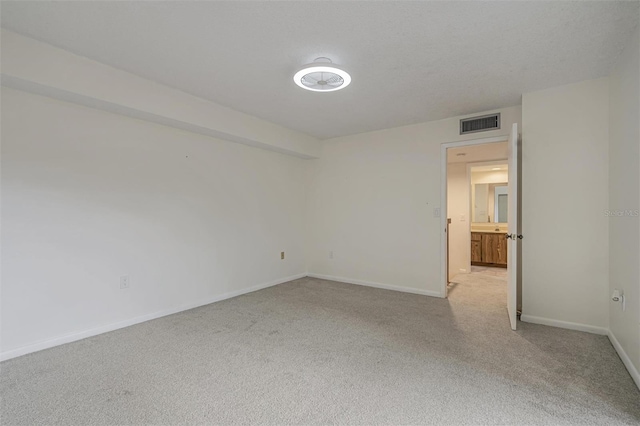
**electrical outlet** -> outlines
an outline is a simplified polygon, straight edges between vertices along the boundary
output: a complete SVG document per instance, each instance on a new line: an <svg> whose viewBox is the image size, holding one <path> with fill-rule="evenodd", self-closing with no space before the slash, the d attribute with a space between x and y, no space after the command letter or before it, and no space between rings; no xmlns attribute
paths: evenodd
<svg viewBox="0 0 640 426"><path fill-rule="evenodd" d="M120 289L128 289L130 286L130 280L128 275L124 275L120 277Z"/></svg>
<svg viewBox="0 0 640 426"><path fill-rule="evenodd" d="M334 259L334 253L331 249L331 251L329 251L329 259L332 260Z"/></svg>
<svg viewBox="0 0 640 426"><path fill-rule="evenodd" d="M434 208L433 213L433 217L440 217L440 208L438 207L436 208Z"/></svg>
<svg viewBox="0 0 640 426"><path fill-rule="evenodd" d="M283 252L285 251L281 252L280 256L281 260L284 260L285 258L285 252Z"/></svg>

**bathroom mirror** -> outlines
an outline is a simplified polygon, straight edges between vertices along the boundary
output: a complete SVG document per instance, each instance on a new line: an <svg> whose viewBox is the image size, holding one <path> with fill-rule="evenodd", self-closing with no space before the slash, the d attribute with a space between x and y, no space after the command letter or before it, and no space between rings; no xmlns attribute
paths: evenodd
<svg viewBox="0 0 640 426"><path fill-rule="evenodd" d="M508 212L507 208L508 204L508 187L506 182L499 182L497 183L477 183L473 184L472 201L472 221L475 223L507 223L507 218Z"/></svg>
<svg viewBox="0 0 640 426"><path fill-rule="evenodd" d="M508 213L507 209L508 203L508 164L500 162L486 162L482 163L469 164L468 172L470 188L471 202L471 222L478 224L506 224L508 220L507 217Z"/></svg>

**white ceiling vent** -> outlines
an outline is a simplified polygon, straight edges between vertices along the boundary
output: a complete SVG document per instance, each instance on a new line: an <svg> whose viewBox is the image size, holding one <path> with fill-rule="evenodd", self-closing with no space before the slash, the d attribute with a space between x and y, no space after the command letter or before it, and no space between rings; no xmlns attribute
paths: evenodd
<svg viewBox="0 0 640 426"><path fill-rule="evenodd" d="M485 131L500 129L500 112L495 114L468 118L460 120L460 135L464 134Z"/></svg>

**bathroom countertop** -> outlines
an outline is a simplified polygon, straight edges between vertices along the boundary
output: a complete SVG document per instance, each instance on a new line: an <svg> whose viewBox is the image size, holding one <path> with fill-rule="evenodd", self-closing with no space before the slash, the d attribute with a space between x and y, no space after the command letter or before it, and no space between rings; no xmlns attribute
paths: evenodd
<svg viewBox="0 0 640 426"><path fill-rule="evenodd" d="M471 223L471 232L494 233L507 233L507 228L506 224L486 223ZM496 228L500 228L497 231Z"/></svg>

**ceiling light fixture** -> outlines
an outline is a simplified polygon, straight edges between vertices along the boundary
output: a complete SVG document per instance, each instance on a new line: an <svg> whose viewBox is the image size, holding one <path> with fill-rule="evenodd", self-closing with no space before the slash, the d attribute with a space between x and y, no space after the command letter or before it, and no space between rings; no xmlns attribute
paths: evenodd
<svg viewBox="0 0 640 426"><path fill-rule="evenodd" d="M501 168L499 167L495 167L491 169L495 171L496 170L501 170Z"/></svg>
<svg viewBox="0 0 640 426"><path fill-rule="evenodd" d="M313 63L305 65L302 69L295 74L293 78L295 83L300 87L307 90L319 92L329 92L339 90L348 86L351 82L351 76L341 68L333 63L329 58L319 57Z"/></svg>

